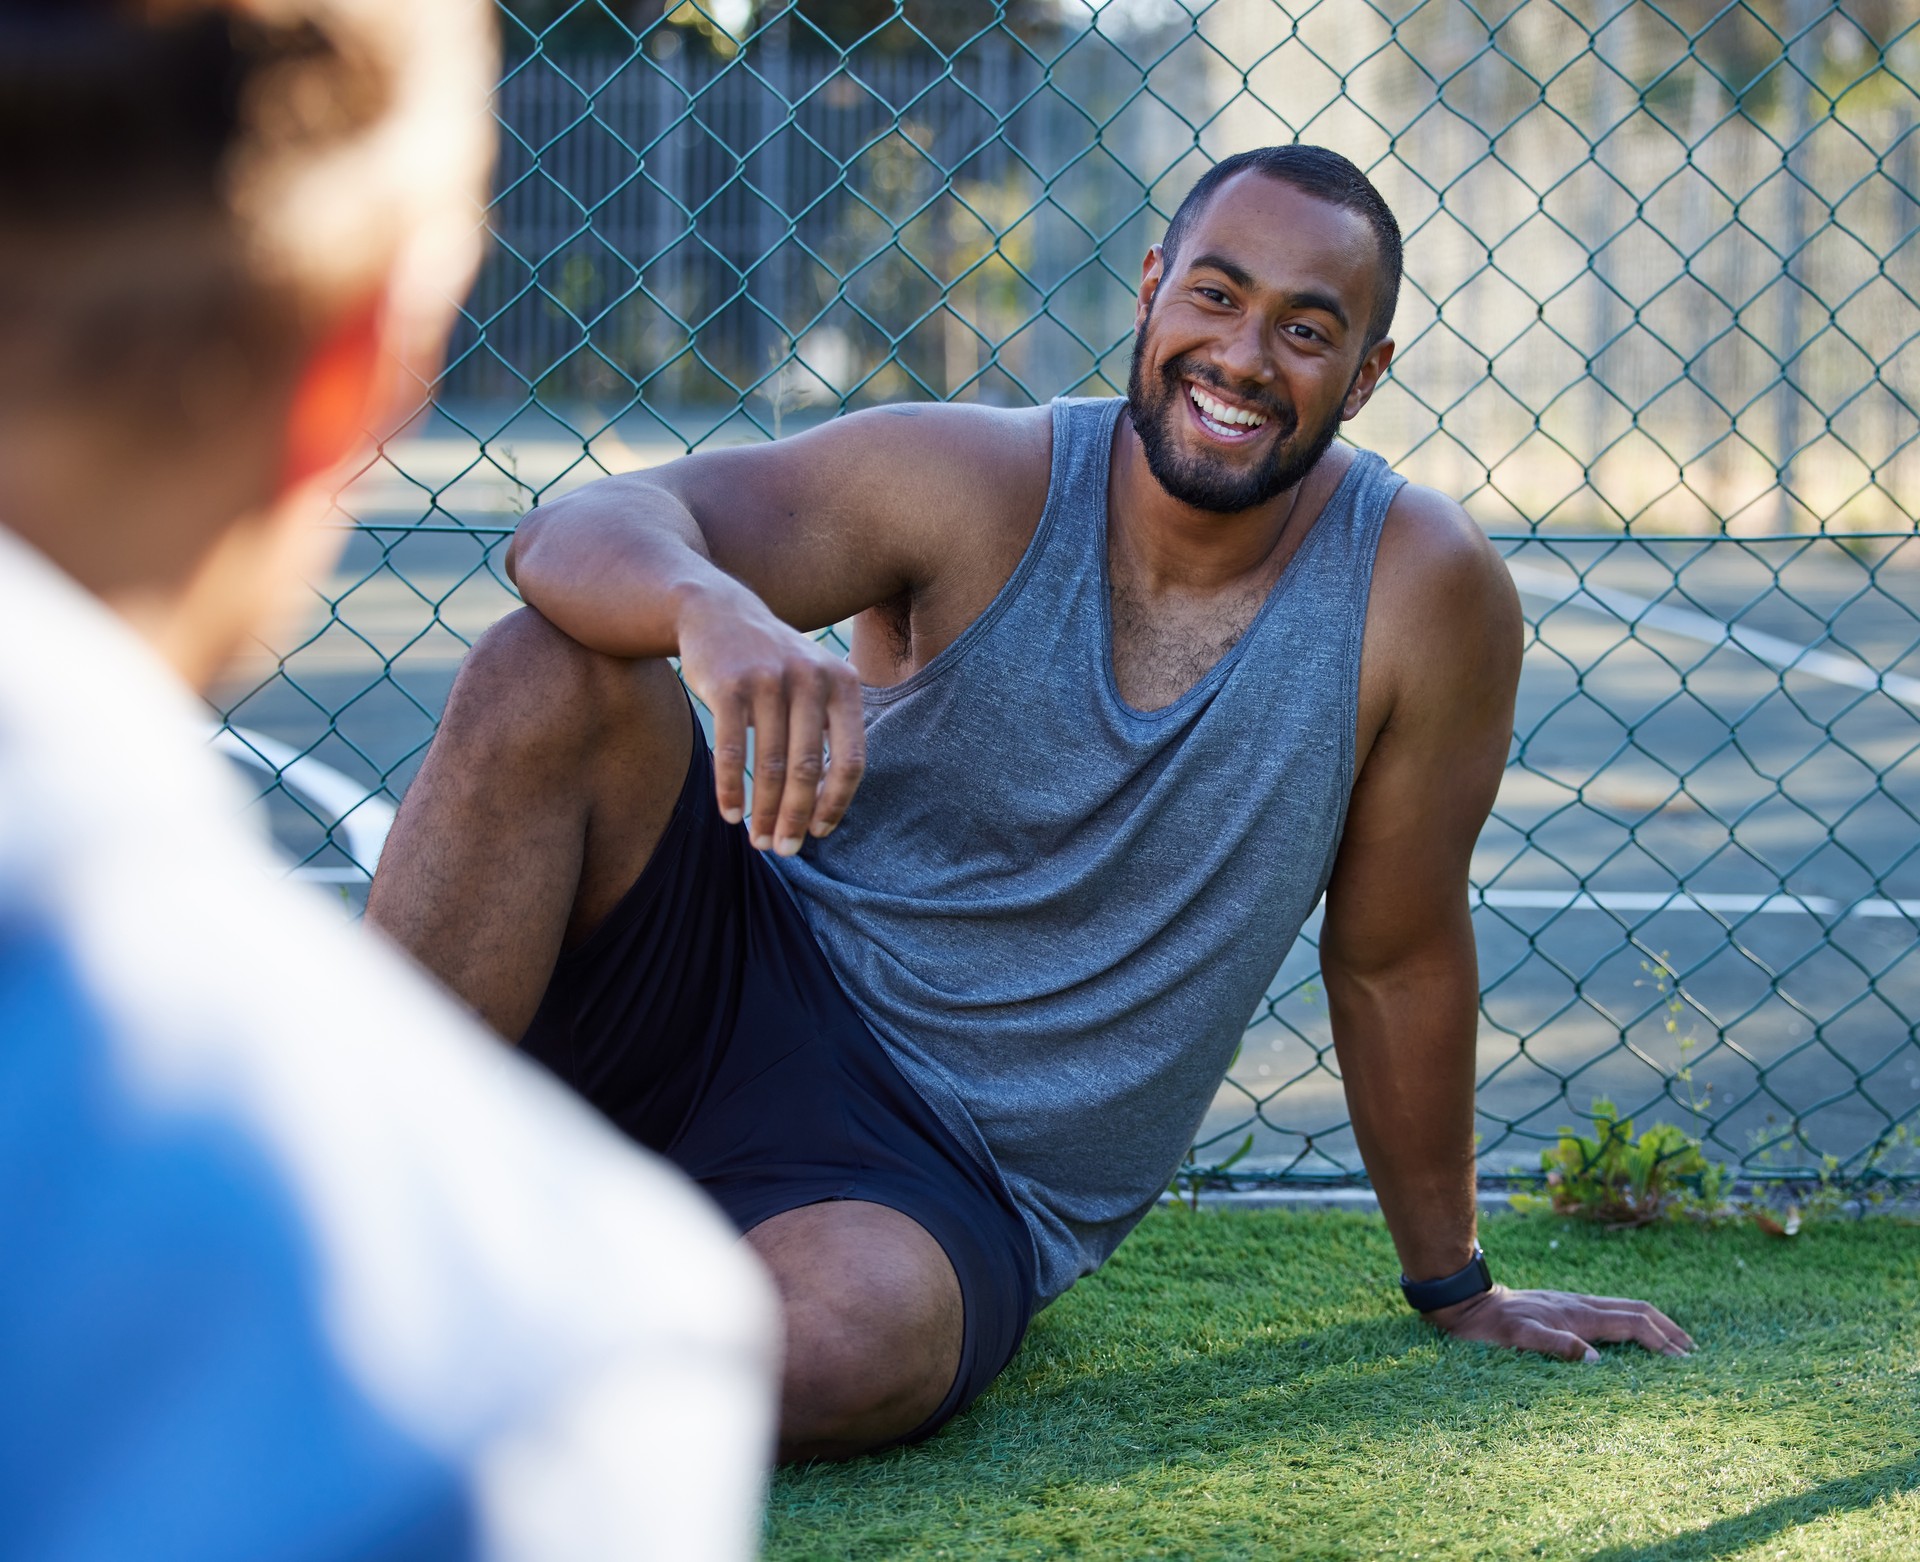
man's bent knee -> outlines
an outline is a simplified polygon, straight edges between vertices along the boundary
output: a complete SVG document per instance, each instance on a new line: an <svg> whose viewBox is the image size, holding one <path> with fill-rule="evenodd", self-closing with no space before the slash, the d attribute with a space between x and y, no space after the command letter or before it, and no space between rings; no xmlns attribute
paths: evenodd
<svg viewBox="0 0 1920 1562"><path fill-rule="evenodd" d="M958 1370L964 1319L958 1284L946 1255L923 1227L888 1207L843 1200L790 1211L755 1229L748 1239L772 1270L782 1295L787 1345L782 1395L781 1457L786 1460L848 1457L897 1442L923 1424L945 1400Z"/></svg>
<svg viewBox="0 0 1920 1562"><path fill-rule="evenodd" d="M896 1443L924 1424L946 1398L957 1366L937 1344L937 1319L877 1316L871 1307L847 1308L789 1308L786 1327L787 1359L782 1388L781 1455L786 1460L845 1458Z"/></svg>
<svg viewBox="0 0 1920 1562"><path fill-rule="evenodd" d="M520 750L529 759L575 764L583 748L631 726L666 726L675 733L685 725L685 697L676 675L663 659L629 661L592 651L570 638L531 608L521 608L501 619L479 637L462 666L449 698L441 729L454 741L477 741L491 753Z"/></svg>

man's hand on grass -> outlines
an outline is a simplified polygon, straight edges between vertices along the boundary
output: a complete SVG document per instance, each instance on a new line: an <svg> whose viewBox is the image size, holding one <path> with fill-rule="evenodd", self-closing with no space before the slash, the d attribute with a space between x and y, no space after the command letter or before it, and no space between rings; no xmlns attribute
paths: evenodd
<svg viewBox="0 0 1920 1562"><path fill-rule="evenodd" d="M1655 1307L1642 1301L1541 1290L1514 1290L1496 1284L1490 1291L1424 1315L1438 1327L1453 1336L1573 1360L1597 1361L1596 1343L1636 1342L1650 1351L1671 1356L1689 1355L1694 1345L1690 1337Z"/></svg>

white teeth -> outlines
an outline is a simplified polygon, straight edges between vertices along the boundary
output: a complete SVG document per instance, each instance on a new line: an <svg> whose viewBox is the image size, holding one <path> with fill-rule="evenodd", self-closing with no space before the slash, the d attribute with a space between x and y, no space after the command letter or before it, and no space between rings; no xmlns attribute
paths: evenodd
<svg viewBox="0 0 1920 1562"><path fill-rule="evenodd" d="M1232 407L1212 397L1195 386L1189 386L1190 393L1198 409L1210 420L1223 425L1250 428L1260 427L1268 420L1264 415Z"/></svg>

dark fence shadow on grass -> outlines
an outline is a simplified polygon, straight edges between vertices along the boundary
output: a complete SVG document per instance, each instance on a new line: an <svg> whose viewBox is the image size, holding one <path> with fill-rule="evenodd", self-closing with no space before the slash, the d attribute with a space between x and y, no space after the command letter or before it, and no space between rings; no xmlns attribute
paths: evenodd
<svg viewBox="0 0 1920 1562"><path fill-rule="evenodd" d="M1593 1554L1585 1562L1706 1562L1735 1554L1765 1540L1829 1514L1857 1511L1882 1498L1920 1487L1920 1459L1908 1457L1873 1470L1833 1480L1808 1491L1649 1545L1611 1548Z"/></svg>

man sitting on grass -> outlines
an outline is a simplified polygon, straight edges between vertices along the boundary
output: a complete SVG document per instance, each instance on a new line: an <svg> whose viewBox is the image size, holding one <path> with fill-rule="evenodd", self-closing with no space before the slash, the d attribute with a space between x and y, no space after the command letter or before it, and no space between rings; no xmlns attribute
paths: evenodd
<svg viewBox="0 0 1920 1562"><path fill-rule="evenodd" d="M1323 970L1352 1121L1418 1308L1451 1334L1577 1359L1613 1339L1678 1354L1688 1338L1645 1303L1492 1287L1475 1242L1473 1079L1477 984L1467 891L1468 859L1503 769L1522 648L1517 602L1498 556L1455 502L1401 482L1378 457L1334 442L1387 370L1401 258L1397 223L1364 175L1331 151L1289 146L1231 157L1199 181L1144 264L1128 397L1029 410L887 406L766 446L716 451L588 486L523 523L508 562L528 604L474 647L387 848L370 913L493 1024L708 1188L772 1269L785 1301L784 1454L835 1457L927 1434L971 1400L1009 1360L1033 1311L1101 1264L1168 1183L1265 988L1324 891ZM853 618L850 666L806 632ZM667 658L714 713L712 756ZM747 732L755 746L753 808L743 819Z"/></svg>

